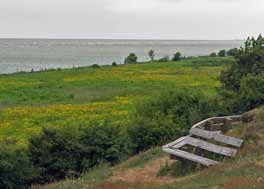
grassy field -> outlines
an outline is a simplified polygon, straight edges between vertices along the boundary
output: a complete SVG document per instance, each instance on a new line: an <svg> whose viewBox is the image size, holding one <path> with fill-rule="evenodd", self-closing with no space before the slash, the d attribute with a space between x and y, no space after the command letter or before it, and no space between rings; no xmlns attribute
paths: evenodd
<svg viewBox="0 0 264 189"><path fill-rule="evenodd" d="M246 113L244 117L253 116L253 120L250 122L246 122L236 126L226 134L244 139L244 143L241 150L239 151L238 156L232 159L226 159L224 162L212 167L198 171L182 177L176 177L170 174L163 177L158 177L157 174L160 168L165 162L170 161L167 154L162 153L160 148L155 148L131 158L128 160L114 167L103 165L84 175L80 178L75 180L68 179L64 181L40 187L32 187L38 189L107 189L264 189L264 179L263 175L264 169L264 155L263 151L264 145L264 129L263 125L264 121L264 107Z"/></svg>
<svg viewBox="0 0 264 189"><path fill-rule="evenodd" d="M122 124L129 120L137 102L157 95L163 91L168 90L184 88L195 88L203 90L209 95L213 95L220 84L218 79L220 72L226 64L230 63L233 59L228 57L224 58L214 58L202 57L198 58L187 59L179 62L155 63L143 63L130 65L106 66L99 68L94 68L90 67L48 71L31 73L19 73L0 76L0 140L9 138L15 139L21 144L25 144L28 137L33 134L38 133L42 127L72 127L86 125L87 122L109 120Z"/></svg>

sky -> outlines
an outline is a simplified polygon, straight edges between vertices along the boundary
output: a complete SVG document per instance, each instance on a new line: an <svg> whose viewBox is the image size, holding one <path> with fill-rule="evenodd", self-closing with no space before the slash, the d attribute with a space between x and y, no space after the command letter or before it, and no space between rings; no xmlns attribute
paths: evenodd
<svg viewBox="0 0 264 189"><path fill-rule="evenodd" d="M264 32L264 0L0 0L0 38L93 38L97 39L101 38L106 39L206 39L210 40L219 39L243 39L249 36L254 36Z"/></svg>

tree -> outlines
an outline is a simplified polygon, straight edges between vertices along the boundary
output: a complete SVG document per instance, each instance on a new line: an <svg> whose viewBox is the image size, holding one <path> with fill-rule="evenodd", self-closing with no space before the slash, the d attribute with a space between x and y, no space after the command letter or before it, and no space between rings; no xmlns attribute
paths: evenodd
<svg viewBox="0 0 264 189"><path fill-rule="evenodd" d="M127 64L137 63L137 60L138 58L135 53L130 53L125 59L124 63Z"/></svg>
<svg viewBox="0 0 264 189"><path fill-rule="evenodd" d="M170 60L169 55L168 57L167 55L163 57L158 60L158 62L168 62Z"/></svg>
<svg viewBox="0 0 264 189"><path fill-rule="evenodd" d="M152 62L154 61L154 59L155 55L154 50L151 49L148 53L149 56Z"/></svg>
<svg viewBox="0 0 264 189"><path fill-rule="evenodd" d="M263 79L264 69L264 39L261 35L256 39L253 37L247 39L243 47L237 50L235 57L235 62L230 65L230 67L222 72L220 76L220 80L222 84L222 88L221 92L226 104L228 105L230 110L234 112L243 110L244 111L251 109L264 103L264 99L263 95L264 91L262 85L264 85Z"/></svg>
<svg viewBox="0 0 264 189"><path fill-rule="evenodd" d="M224 88L228 89L229 90L238 91L240 87L240 82L242 78L250 74L255 75L259 75L263 74L264 70L264 39L260 34L259 37L256 39L252 37L247 39L244 46L244 47L239 48L235 56L236 61L226 70L221 73L221 77L220 78Z"/></svg>
<svg viewBox="0 0 264 189"><path fill-rule="evenodd" d="M222 49L224 50L220 50L218 53L218 56L221 57L225 57L226 55L226 50Z"/></svg>
<svg viewBox="0 0 264 189"><path fill-rule="evenodd" d="M112 66L117 66L117 63L116 62L112 62Z"/></svg>
<svg viewBox="0 0 264 189"><path fill-rule="evenodd" d="M238 51L238 49L236 48L231 48L233 49L230 49L225 53L229 56L235 56Z"/></svg>
<svg viewBox="0 0 264 189"><path fill-rule="evenodd" d="M181 58L181 53L180 52L176 52L173 57L172 60L173 61L179 61L182 57Z"/></svg>
<svg viewBox="0 0 264 189"><path fill-rule="evenodd" d="M210 54L210 57L216 57L218 55L214 52Z"/></svg>

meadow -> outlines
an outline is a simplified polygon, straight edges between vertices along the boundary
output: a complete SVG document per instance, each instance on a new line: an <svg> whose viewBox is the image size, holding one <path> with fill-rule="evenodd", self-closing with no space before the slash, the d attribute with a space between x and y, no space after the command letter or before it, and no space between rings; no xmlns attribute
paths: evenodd
<svg viewBox="0 0 264 189"><path fill-rule="evenodd" d="M176 62L168 62L162 63L152 62L124 65L96 67L89 67L58 70L52 70L29 73L19 73L4 75L0 75L0 140L7 139L15 139L20 144L26 144L29 137L33 134L39 133L42 127L75 127L88 125L87 123L95 121L98 122L106 120L117 123L121 125L129 120L134 110L137 103L145 99L154 97L163 91L173 89L188 88L199 89L210 95L214 95L220 85L219 78L220 73L226 65L232 62L234 58L228 57L201 57L187 59Z"/></svg>

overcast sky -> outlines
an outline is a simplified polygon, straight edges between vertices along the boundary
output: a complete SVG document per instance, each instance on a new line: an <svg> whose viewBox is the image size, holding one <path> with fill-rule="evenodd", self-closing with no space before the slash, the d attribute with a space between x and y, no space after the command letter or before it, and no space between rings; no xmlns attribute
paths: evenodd
<svg viewBox="0 0 264 189"><path fill-rule="evenodd" d="M0 0L0 38L78 38L143 39L241 39L251 35L256 35L264 32L264 0Z"/></svg>

